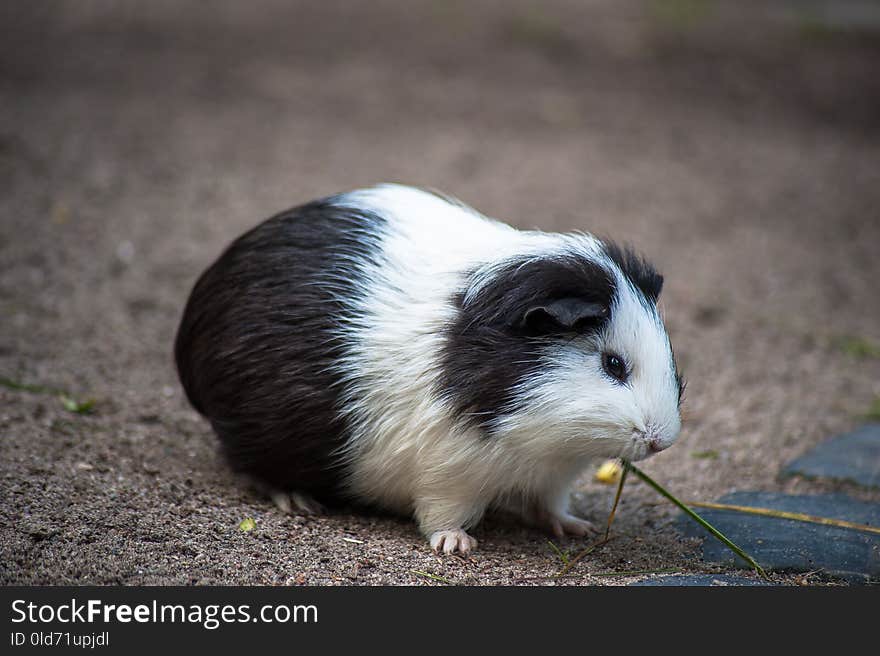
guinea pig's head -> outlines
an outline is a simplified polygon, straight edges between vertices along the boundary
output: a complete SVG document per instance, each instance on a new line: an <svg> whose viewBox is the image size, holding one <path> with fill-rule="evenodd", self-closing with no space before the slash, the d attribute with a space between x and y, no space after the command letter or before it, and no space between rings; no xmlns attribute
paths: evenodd
<svg viewBox="0 0 880 656"><path fill-rule="evenodd" d="M664 279L644 260L631 251L586 236L572 237L561 250L510 258L473 271L457 300L458 317L448 330L443 360L442 389L463 422L479 427L488 439L508 442L542 458L620 457L635 461L670 447L679 435L683 381L678 372L669 338L656 305Z"/></svg>

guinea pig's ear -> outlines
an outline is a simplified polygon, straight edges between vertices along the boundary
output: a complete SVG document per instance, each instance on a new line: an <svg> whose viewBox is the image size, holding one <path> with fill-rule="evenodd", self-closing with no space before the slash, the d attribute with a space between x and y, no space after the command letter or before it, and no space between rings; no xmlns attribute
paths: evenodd
<svg viewBox="0 0 880 656"><path fill-rule="evenodd" d="M608 307L599 303L589 302L578 298L566 297L530 307L524 313L520 323L520 327L524 333L534 336L557 332L581 332L592 324L597 323L608 316Z"/></svg>

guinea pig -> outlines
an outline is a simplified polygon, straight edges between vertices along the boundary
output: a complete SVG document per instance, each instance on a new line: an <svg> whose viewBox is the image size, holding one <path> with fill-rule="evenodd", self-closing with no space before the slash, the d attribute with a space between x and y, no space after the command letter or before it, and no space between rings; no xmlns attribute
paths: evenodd
<svg viewBox="0 0 880 656"><path fill-rule="evenodd" d="M175 357L180 378L191 405L209 420L233 469L260 480L282 510L313 511L323 503L363 504L413 516L434 551L468 553L477 543L467 532L491 509L509 510L558 534L585 535L593 526L569 511L570 489L580 473L595 457L639 460L669 447L678 436L683 385L657 304L664 278L639 254L590 235L517 230L447 197L406 186L387 184L319 199L274 216L237 238L199 278L190 294L176 338Z"/></svg>

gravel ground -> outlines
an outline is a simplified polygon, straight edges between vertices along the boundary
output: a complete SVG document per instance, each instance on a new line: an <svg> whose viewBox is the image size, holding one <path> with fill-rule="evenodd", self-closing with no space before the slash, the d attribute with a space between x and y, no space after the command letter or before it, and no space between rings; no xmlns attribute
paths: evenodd
<svg viewBox="0 0 880 656"><path fill-rule="evenodd" d="M580 562L568 579L552 580L560 564L544 534L492 517L475 529L481 550L469 559L435 556L409 520L341 511L320 518L286 517L227 471L207 424L187 406L172 366L170 345L193 280L234 236L280 209L329 193L387 180L436 187L524 228L585 229L636 244L666 275L663 306L688 387L685 425L678 444L643 467L683 499L712 500L735 489L799 492L838 490L879 502L880 495L845 486L777 478L782 465L832 434L855 427L880 395L880 361L858 347L880 343L880 75L880 32L869 23L787 9L800 3L751 3L747 13L738 2L462 2L285 3L265 1L188 4L173 2L5 3L0 11L0 377L0 584L437 584L414 570L469 584L624 584L639 570L709 571L671 525L675 511L644 484L628 483L611 542ZM587 473L574 501L584 516L604 522L615 489L595 483ZM91 414L71 413L50 389L95 402ZM573 539L559 545L574 554L585 542ZM237 527L246 516L257 523L247 534ZM11 381L45 389L17 390Z"/></svg>

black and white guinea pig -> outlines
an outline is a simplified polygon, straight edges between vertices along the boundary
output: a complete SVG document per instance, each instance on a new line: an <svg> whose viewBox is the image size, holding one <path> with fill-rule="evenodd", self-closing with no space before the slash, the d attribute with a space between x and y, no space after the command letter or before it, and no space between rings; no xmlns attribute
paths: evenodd
<svg viewBox="0 0 880 656"><path fill-rule="evenodd" d="M263 482L281 509L313 510L314 502L353 501L413 515L435 551L467 553L477 545L467 533L490 508L511 510L557 534L585 534L592 526L569 512L570 486L593 458L617 456L636 461L670 446L679 434L682 384L657 304L663 280L650 264L632 252L589 235L522 231L485 217L465 205L427 191L389 184L324 198L276 215L238 238L196 282L185 310L174 347L179 375L192 406L209 419L233 468Z"/></svg>

